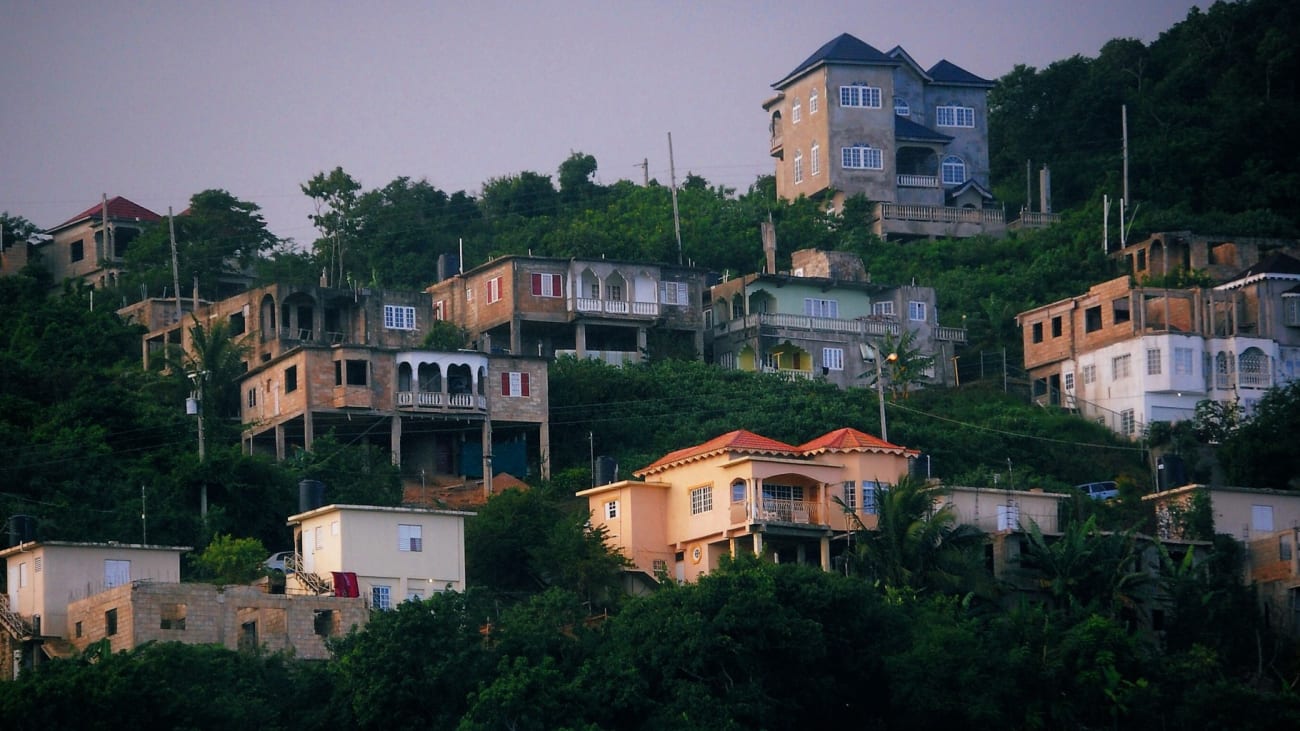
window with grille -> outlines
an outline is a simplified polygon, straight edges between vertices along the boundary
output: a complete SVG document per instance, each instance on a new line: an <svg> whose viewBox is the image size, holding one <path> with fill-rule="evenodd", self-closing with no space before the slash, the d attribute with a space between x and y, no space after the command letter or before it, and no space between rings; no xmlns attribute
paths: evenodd
<svg viewBox="0 0 1300 731"><path fill-rule="evenodd" d="M691 514L694 515L711 511L713 506L712 491L711 486L705 486L691 490L690 494Z"/></svg>
<svg viewBox="0 0 1300 731"><path fill-rule="evenodd" d="M387 329L416 330L415 310L414 306L403 306L385 305L383 311L384 327Z"/></svg>

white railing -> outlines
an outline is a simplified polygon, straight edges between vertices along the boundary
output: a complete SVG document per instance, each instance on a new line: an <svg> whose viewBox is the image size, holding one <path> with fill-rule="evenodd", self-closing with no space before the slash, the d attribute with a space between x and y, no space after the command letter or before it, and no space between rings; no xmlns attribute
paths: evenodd
<svg viewBox="0 0 1300 731"><path fill-rule="evenodd" d="M453 408L486 409L486 398L476 394L446 394L441 392L411 391L400 391L396 393L397 407L439 408L448 407Z"/></svg>
<svg viewBox="0 0 1300 731"><path fill-rule="evenodd" d="M774 368L770 366L763 366L761 372L774 374L778 375L789 380L803 379L804 380L811 380L814 376L812 371L782 368Z"/></svg>
<svg viewBox="0 0 1300 731"><path fill-rule="evenodd" d="M966 342L966 329L960 328L941 326L936 326L934 330L934 339L941 341L946 341L964 343Z"/></svg>
<svg viewBox="0 0 1300 731"><path fill-rule="evenodd" d="M1030 227L1043 227L1060 222L1060 214L1056 213L1052 213L1021 211L1018 222L1023 226Z"/></svg>
<svg viewBox="0 0 1300 731"><path fill-rule="evenodd" d="M641 353L634 351L586 350L584 356L579 356L578 351L573 349L556 349L555 356L564 356L583 357L589 360L598 360L613 366L621 366L641 362Z"/></svg>
<svg viewBox="0 0 1300 731"><path fill-rule="evenodd" d="M645 317L658 317L660 310L659 302L631 302L620 300L605 300L594 298L579 298L570 299L570 311L583 312L591 312L615 315L630 315Z"/></svg>
<svg viewBox="0 0 1300 731"><path fill-rule="evenodd" d="M803 330L811 330L854 333L862 331L858 321L832 318L773 313L759 315L761 324L779 327L785 327Z"/></svg>
<svg viewBox="0 0 1300 731"><path fill-rule="evenodd" d="M919 175L901 174L897 176L897 185L901 187L939 188L939 181L937 176Z"/></svg>
<svg viewBox="0 0 1300 731"><path fill-rule="evenodd" d="M888 203L878 203L879 218L887 219L947 223L1000 224L1005 222L1004 212L1000 209L984 209Z"/></svg>
<svg viewBox="0 0 1300 731"><path fill-rule="evenodd" d="M814 503L798 500L774 498L763 498L756 507L754 519L758 521L765 521L804 524L820 524L819 506Z"/></svg>

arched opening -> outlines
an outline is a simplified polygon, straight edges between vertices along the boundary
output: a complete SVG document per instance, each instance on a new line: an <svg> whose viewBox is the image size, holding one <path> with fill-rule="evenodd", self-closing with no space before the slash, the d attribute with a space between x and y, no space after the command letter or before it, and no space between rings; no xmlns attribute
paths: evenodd
<svg viewBox="0 0 1300 731"><path fill-rule="evenodd" d="M625 279L619 272L614 272L606 279L606 299L613 301L623 301L627 299L627 288Z"/></svg>
<svg viewBox="0 0 1300 731"><path fill-rule="evenodd" d="M397 390L400 392L410 392L412 389L412 370L410 364L406 363L401 363L398 367L398 385Z"/></svg>
<svg viewBox="0 0 1300 731"><path fill-rule="evenodd" d="M434 363L421 363L418 370L419 386L419 391L432 393L441 392L442 388L442 377L441 370L438 364Z"/></svg>
<svg viewBox="0 0 1300 731"><path fill-rule="evenodd" d="M945 186L961 185L967 180L965 162L960 157L953 155L949 155L944 158L942 163L941 170L942 181Z"/></svg>
<svg viewBox="0 0 1300 731"><path fill-rule="evenodd" d="M472 372L469 366L464 364L451 365L447 369L447 385L448 393L452 395L464 395L473 393L473 385Z"/></svg>
<svg viewBox="0 0 1300 731"><path fill-rule="evenodd" d="M477 385L477 394L481 396L485 396L485 391L487 379L487 372L486 367L481 366L478 370Z"/></svg>
<svg viewBox="0 0 1300 731"><path fill-rule="evenodd" d="M929 148L905 146L899 148L896 154L896 173L900 176L924 176L930 178L934 178L938 165L937 154Z"/></svg>
<svg viewBox="0 0 1300 731"><path fill-rule="evenodd" d="M262 298L259 308L259 328L261 341L265 342L277 336L276 311L276 305L272 296L268 294Z"/></svg>
<svg viewBox="0 0 1300 731"><path fill-rule="evenodd" d="M1270 357L1259 348L1255 347L1249 347L1238 356L1238 366L1239 382L1241 386L1262 388L1271 386L1270 367Z"/></svg>
<svg viewBox="0 0 1300 731"><path fill-rule="evenodd" d="M601 295L601 286L599 278L589 269L585 269L580 276L580 296L592 299L600 299Z"/></svg>

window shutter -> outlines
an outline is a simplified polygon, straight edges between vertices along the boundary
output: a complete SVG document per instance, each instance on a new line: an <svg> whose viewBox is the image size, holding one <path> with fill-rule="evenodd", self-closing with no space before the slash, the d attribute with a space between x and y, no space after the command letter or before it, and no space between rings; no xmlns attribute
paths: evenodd
<svg viewBox="0 0 1300 731"><path fill-rule="evenodd" d="M510 395L510 373L502 373L501 378L501 395L506 396Z"/></svg>
<svg viewBox="0 0 1300 731"><path fill-rule="evenodd" d="M543 284L543 275L539 273L535 273L531 275L532 285L532 294L535 296L540 296L544 293Z"/></svg>
<svg viewBox="0 0 1300 731"><path fill-rule="evenodd" d="M529 373L520 373L521 391L521 395L525 397L529 396Z"/></svg>

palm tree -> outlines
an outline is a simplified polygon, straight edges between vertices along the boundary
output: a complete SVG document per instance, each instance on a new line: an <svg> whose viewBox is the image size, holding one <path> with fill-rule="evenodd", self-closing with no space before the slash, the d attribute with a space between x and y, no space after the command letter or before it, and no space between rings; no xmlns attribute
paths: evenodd
<svg viewBox="0 0 1300 731"><path fill-rule="evenodd" d="M869 531L851 510L849 514L856 525L857 543L855 560L872 576L887 588L920 591L929 589L949 593L958 593L982 587L984 576L977 551L983 544L983 534L977 527L957 523L955 513L951 505L936 509L933 490L917 479L905 475L894 487L876 489L877 527Z"/></svg>
<svg viewBox="0 0 1300 731"><path fill-rule="evenodd" d="M926 382L926 370L932 366L935 358L922 352L920 347L916 342L916 331L903 329L897 338L891 334L885 336L878 347L878 357L884 358L880 370L872 369L858 377L867 379L872 388L876 387L877 373L881 373L892 400L906 399L914 386Z"/></svg>
<svg viewBox="0 0 1300 731"><path fill-rule="evenodd" d="M1028 552L1021 557L1022 565L1040 573L1041 583L1047 590L1056 608L1071 613L1099 613L1116 618L1126 609L1135 611L1139 592L1155 579L1138 569L1139 549L1136 537L1131 532L1117 533L1103 533L1096 528L1096 515L1086 521L1069 524L1058 539L1049 541L1044 537L1036 524L1031 524L1028 531Z"/></svg>
<svg viewBox="0 0 1300 731"><path fill-rule="evenodd" d="M195 316L190 330L191 340L190 348L180 359L180 368L191 380L211 437L218 443L232 443L237 440L237 428L232 428L231 420L239 417L239 385L246 368L243 360L250 350L246 340L234 337L226 320L213 320L205 328Z"/></svg>

